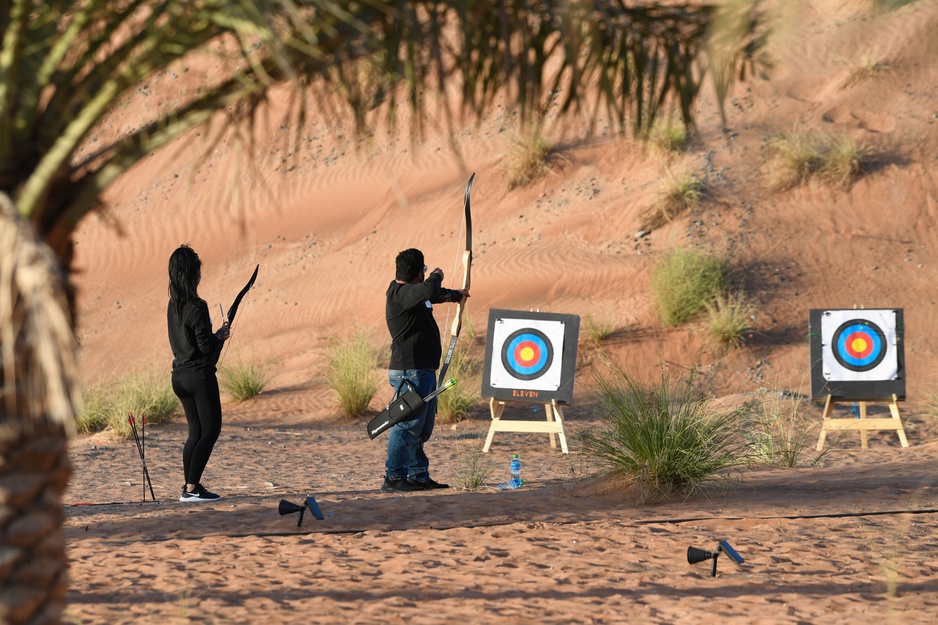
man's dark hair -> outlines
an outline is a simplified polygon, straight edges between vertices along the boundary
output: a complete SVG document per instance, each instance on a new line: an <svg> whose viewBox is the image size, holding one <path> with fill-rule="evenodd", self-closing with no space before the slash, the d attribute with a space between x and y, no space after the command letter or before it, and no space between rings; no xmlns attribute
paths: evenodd
<svg viewBox="0 0 938 625"><path fill-rule="evenodd" d="M398 254L396 258L396 280L406 282L410 282L417 278L423 269L425 263L423 254L419 249L412 248L403 251Z"/></svg>

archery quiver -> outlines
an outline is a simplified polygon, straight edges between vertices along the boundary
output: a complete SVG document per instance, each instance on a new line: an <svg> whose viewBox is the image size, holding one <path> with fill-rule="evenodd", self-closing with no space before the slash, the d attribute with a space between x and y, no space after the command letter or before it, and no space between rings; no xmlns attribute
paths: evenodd
<svg viewBox="0 0 938 625"><path fill-rule="evenodd" d="M417 391L412 389L403 394L398 396L381 412L369 421L367 425L367 433L372 440L382 433L408 417L423 407L432 399L447 389L455 385L455 378L451 378L442 385L425 397L421 397Z"/></svg>

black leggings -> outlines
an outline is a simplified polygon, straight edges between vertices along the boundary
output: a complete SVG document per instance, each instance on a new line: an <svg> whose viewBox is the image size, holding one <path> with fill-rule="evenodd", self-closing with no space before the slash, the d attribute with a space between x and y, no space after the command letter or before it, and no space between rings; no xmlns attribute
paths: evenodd
<svg viewBox="0 0 938 625"><path fill-rule="evenodd" d="M172 386L184 409L188 425L188 436L183 451L183 464L186 484L199 484L204 470L213 450L214 445L220 434L222 422L222 415L218 382L214 376L207 379L178 379L174 376L172 380Z"/></svg>

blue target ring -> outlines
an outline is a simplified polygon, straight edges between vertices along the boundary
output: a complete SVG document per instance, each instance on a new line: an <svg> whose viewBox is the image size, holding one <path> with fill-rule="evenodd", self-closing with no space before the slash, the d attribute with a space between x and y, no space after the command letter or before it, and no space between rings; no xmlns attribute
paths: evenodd
<svg viewBox="0 0 938 625"><path fill-rule="evenodd" d="M521 380L533 380L545 374L550 368L554 354L553 347L549 339L544 333L537 330L528 328L515 331L506 338L501 351L502 364L507 372L514 377Z"/></svg>
<svg viewBox="0 0 938 625"><path fill-rule="evenodd" d="M832 339L833 354L838 363L849 370L859 372L869 371L877 367L884 360L887 350L887 344L885 334L876 324L864 319L852 319L841 324L834 333Z"/></svg>

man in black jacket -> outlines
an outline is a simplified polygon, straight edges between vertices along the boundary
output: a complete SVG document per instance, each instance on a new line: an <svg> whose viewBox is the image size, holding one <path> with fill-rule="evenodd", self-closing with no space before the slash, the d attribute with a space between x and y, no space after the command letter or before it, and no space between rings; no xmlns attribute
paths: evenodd
<svg viewBox="0 0 938 625"><path fill-rule="evenodd" d="M442 289L443 271L437 267L428 275L422 252L416 249L409 249L399 253L396 259L396 278L387 289L386 320L392 341L389 368L389 382L398 395L412 389L424 397L436 389L435 370L439 367L442 353L439 329L433 315L432 304L449 302L457 303L470 296L467 290ZM433 399L409 418L390 428L385 480L380 489L385 492L410 492L449 487L435 481L429 476L429 461L424 451L424 445L430 438L435 422L437 399Z"/></svg>

